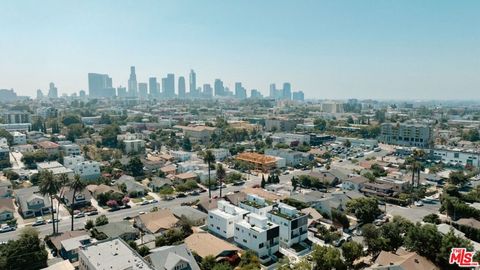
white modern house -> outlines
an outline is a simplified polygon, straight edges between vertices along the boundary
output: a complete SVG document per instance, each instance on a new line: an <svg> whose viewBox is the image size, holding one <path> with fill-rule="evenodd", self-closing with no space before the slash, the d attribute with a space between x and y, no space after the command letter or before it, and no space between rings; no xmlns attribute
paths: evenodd
<svg viewBox="0 0 480 270"><path fill-rule="evenodd" d="M276 261L277 259L275 255L279 250L279 225L270 222L267 217L258 215L254 213L251 213L246 216L244 220L240 221L235 224L234 239L236 243L245 249L254 251L257 255L262 263L266 263L272 260Z"/></svg>
<svg viewBox="0 0 480 270"><path fill-rule="evenodd" d="M246 200L245 201L239 202L239 207L244 209L252 213L254 213L258 215L266 217L268 212L270 212L273 208L273 203L269 202L268 202L263 198L257 195L253 194L247 194Z"/></svg>
<svg viewBox="0 0 480 270"><path fill-rule="evenodd" d="M209 211L208 216L207 223L209 231L222 237L226 239L232 238L234 235L234 227L236 222L242 221L245 216L250 212L241 208L235 206L226 201L222 200L218 202L218 208Z"/></svg>
<svg viewBox="0 0 480 270"><path fill-rule="evenodd" d="M308 216L296 209L296 208L283 203L280 203L267 213L267 216L270 221L280 226L280 241L282 247L290 247L295 244L299 244L307 239L308 235L307 230L307 226Z"/></svg>
<svg viewBox="0 0 480 270"><path fill-rule="evenodd" d="M65 156L74 156L81 155L80 145L72 143L70 144L61 145L61 147L60 147L63 152Z"/></svg>
<svg viewBox="0 0 480 270"><path fill-rule="evenodd" d="M222 148L217 148L213 149L209 149L215 157L215 160L220 161L221 161L230 156L230 153L228 149Z"/></svg>

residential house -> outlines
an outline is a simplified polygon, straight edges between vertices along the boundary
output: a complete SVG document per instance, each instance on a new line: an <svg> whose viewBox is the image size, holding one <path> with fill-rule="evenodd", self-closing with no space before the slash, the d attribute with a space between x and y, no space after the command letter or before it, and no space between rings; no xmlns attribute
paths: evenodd
<svg viewBox="0 0 480 270"><path fill-rule="evenodd" d="M100 194L109 193L118 193L123 195L123 193L116 187L109 186L104 184L99 184L101 185L88 185L86 188L92 195L95 199L98 199L98 197Z"/></svg>
<svg viewBox="0 0 480 270"><path fill-rule="evenodd" d="M365 177L359 175L357 176L350 177L348 178L343 180L342 183L342 189L345 190L350 190L359 191L362 189L364 184L370 182L368 181L370 180Z"/></svg>
<svg viewBox="0 0 480 270"><path fill-rule="evenodd" d="M82 207L80 206L90 205L90 203L92 196L88 190L85 190L81 191L77 191L75 195L75 208ZM62 193L59 196L62 201L67 207L71 207L73 202L73 190L68 187L63 187Z"/></svg>
<svg viewBox="0 0 480 270"><path fill-rule="evenodd" d="M382 251L376 259L374 264L368 268L374 270L387 270L391 269L406 270L436 270L441 268L436 266L433 262L426 258L414 252L408 252L401 248L396 251L396 253L384 251Z"/></svg>
<svg viewBox="0 0 480 270"><path fill-rule="evenodd" d="M56 143L49 141L41 141L36 144L38 148L45 151L49 155L54 155L59 154L60 146Z"/></svg>
<svg viewBox="0 0 480 270"><path fill-rule="evenodd" d="M206 220L208 216L207 214L190 206L179 206L172 208L172 211L173 215L179 219L183 219L183 218L187 219L190 223L195 225L197 226L205 224Z"/></svg>
<svg viewBox="0 0 480 270"><path fill-rule="evenodd" d="M51 203L49 197L41 195L38 186L32 186L34 187L19 189L15 191L16 204L18 205L18 211L24 218L28 218L36 216L42 216L46 214L50 213L50 209Z"/></svg>
<svg viewBox="0 0 480 270"><path fill-rule="evenodd" d="M272 203L257 195L253 194L247 194L246 199L246 200L239 202L239 207L248 211L249 212L254 213L261 216L266 216L267 213L273 209L273 203Z"/></svg>
<svg viewBox="0 0 480 270"><path fill-rule="evenodd" d="M79 145L74 143L70 143L68 144L64 144L60 146L60 148L64 154L64 156L74 156L81 155L81 150Z"/></svg>
<svg viewBox="0 0 480 270"><path fill-rule="evenodd" d="M15 208L13 203L13 199L9 198L0 198L0 221L4 221L9 220L14 218L14 214Z"/></svg>
<svg viewBox="0 0 480 270"><path fill-rule="evenodd" d="M234 224L244 219L243 218L250 212L246 210L235 206L224 200L217 201L218 208L209 211L207 223L209 231L226 239L232 238L234 235Z"/></svg>
<svg viewBox="0 0 480 270"><path fill-rule="evenodd" d="M13 193L12 184L6 177L0 180L0 198L6 198L11 197Z"/></svg>
<svg viewBox="0 0 480 270"><path fill-rule="evenodd" d="M61 247L59 255L64 259L71 261L69 262L74 262L78 261L78 251L80 247L90 244L93 242L89 235L85 234L86 235L82 235L71 238L66 239L61 241L60 243Z"/></svg>
<svg viewBox="0 0 480 270"><path fill-rule="evenodd" d="M260 262L264 264L270 261L276 261L275 255L279 250L279 233L280 235L279 225L270 222L266 216L262 216L254 213L251 213L246 216L244 220L239 221L234 224L235 229L234 234L234 239L237 244L248 250L251 250L255 252L260 260Z"/></svg>
<svg viewBox="0 0 480 270"><path fill-rule="evenodd" d="M46 162L43 162L37 163L37 168L39 172L46 171L51 171L54 176L58 176L64 174L66 174L70 179L73 178L74 173L72 169L67 168L60 163L56 161L50 161Z"/></svg>
<svg viewBox="0 0 480 270"><path fill-rule="evenodd" d="M152 270L156 269L145 260L123 240L119 238L96 242L79 248L79 264L78 266L79 270L94 270L117 269L135 269Z"/></svg>
<svg viewBox="0 0 480 270"><path fill-rule="evenodd" d="M95 231L94 235L99 233L104 234L108 238L120 238L126 241L133 240L137 239L139 234L138 230L133 227L129 221L120 221L118 222L111 222L107 224L101 226L97 226L91 229Z"/></svg>
<svg viewBox="0 0 480 270"><path fill-rule="evenodd" d="M181 244L176 246L166 246L160 247L150 250L150 254L144 258L145 260L152 264L155 269L170 270L201 270L195 259L192 253L185 244Z"/></svg>
<svg viewBox="0 0 480 270"><path fill-rule="evenodd" d="M174 159L180 162L183 162L189 160L191 158L192 154L191 152L181 151L172 151L171 150L170 155L174 157Z"/></svg>
<svg viewBox="0 0 480 270"><path fill-rule="evenodd" d="M78 164L85 161L85 160L84 156L80 155L75 155L77 156L65 156L63 159L63 165L68 168L74 170L77 164Z"/></svg>
<svg viewBox="0 0 480 270"><path fill-rule="evenodd" d="M299 244L305 241L308 235L307 232L308 216L296 209L296 208L283 203L279 203L274 209L267 214L268 219L272 222L278 224L280 227L280 240L281 246L286 247L291 247L295 244Z"/></svg>
<svg viewBox="0 0 480 270"><path fill-rule="evenodd" d="M228 157L230 156L230 151L228 149L222 148L216 148L214 149L209 149L215 157L215 160L218 161L222 161Z"/></svg>
<svg viewBox="0 0 480 270"><path fill-rule="evenodd" d="M173 186L173 182L170 179L166 178L156 177L152 177L151 181L149 182L148 187L154 192L158 192L164 188Z"/></svg>
<svg viewBox="0 0 480 270"><path fill-rule="evenodd" d="M57 254L61 255L61 251L62 247L61 242L65 240L70 239L76 238L82 236L88 237L89 235L87 231L83 230L77 230L73 231L69 231L61 232L60 233L53 236L50 236L47 240L46 238L46 243L48 246L50 248Z"/></svg>
<svg viewBox="0 0 480 270"><path fill-rule="evenodd" d="M122 175L116 182L116 184L119 188L121 190L125 193L129 194L130 197L138 197L145 196L148 192L147 187L138 182L131 176L126 175Z"/></svg>
<svg viewBox="0 0 480 270"><path fill-rule="evenodd" d="M234 245L213 235L206 232L198 232L191 235L184 239L184 242L189 249L197 254L202 258L209 256L213 256L217 261L221 261L223 259L231 259L238 258L238 254L241 249Z"/></svg>
<svg viewBox="0 0 480 270"><path fill-rule="evenodd" d="M161 234L165 231L175 227L179 221L177 217L174 216L170 209L160 209L157 211L151 212L140 215L135 217L134 222L135 226L144 232L152 234Z"/></svg>

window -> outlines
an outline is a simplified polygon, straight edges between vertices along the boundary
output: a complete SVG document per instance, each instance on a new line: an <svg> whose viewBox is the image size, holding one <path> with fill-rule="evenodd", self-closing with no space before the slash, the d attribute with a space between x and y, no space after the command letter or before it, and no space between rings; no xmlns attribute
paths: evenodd
<svg viewBox="0 0 480 270"><path fill-rule="evenodd" d="M259 248L263 248L264 247L264 243L260 243L259 246Z"/></svg>

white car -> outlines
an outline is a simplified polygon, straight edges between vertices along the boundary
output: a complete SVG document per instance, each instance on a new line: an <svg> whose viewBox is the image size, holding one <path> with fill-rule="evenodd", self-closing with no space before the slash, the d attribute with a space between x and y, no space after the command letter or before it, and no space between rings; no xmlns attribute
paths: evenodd
<svg viewBox="0 0 480 270"><path fill-rule="evenodd" d="M74 218L81 218L85 217L85 214L82 212L79 213L74 215Z"/></svg>
<svg viewBox="0 0 480 270"><path fill-rule="evenodd" d="M420 207L424 205L422 201L416 201L414 204L415 206Z"/></svg>
<svg viewBox="0 0 480 270"><path fill-rule="evenodd" d="M9 231L13 231L17 228L13 227L9 226L10 225L3 224L0 228L0 233L9 232Z"/></svg>

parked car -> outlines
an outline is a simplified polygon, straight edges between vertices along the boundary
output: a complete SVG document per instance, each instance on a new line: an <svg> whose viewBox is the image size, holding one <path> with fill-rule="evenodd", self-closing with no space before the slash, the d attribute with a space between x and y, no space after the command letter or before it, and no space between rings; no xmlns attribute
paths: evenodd
<svg viewBox="0 0 480 270"><path fill-rule="evenodd" d="M97 213L99 212L95 210L93 211L87 212L87 216L91 216L99 214Z"/></svg>
<svg viewBox="0 0 480 270"><path fill-rule="evenodd" d="M179 198L183 198L188 196L184 193L178 193L176 197Z"/></svg>
<svg viewBox="0 0 480 270"><path fill-rule="evenodd" d="M415 206L420 207L424 205L422 201L416 201L414 204Z"/></svg>
<svg viewBox="0 0 480 270"><path fill-rule="evenodd" d="M0 228L0 233L9 232L9 231L13 231L17 228L16 227L10 226L6 224L2 224L2 226Z"/></svg>
<svg viewBox="0 0 480 270"><path fill-rule="evenodd" d="M158 203L158 200L154 199L153 199L149 201L150 204L157 203Z"/></svg>
<svg viewBox="0 0 480 270"><path fill-rule="evenodd" d="M235 186L240 186L244 184L246 182L242 181L236 181L232 184Z"/></svg>
<svg viewBox="0 0 480 270"><path fill-rule="evenodd" d="M36 221L31 225L34 226L38 226L46 224L45 219L44 221L43 217L40 217L36 219Z"/></svg>
<svg viewBox="0 0 480 270"><path fill-rule="evenodd" d="M150 202L147 200L145 200L141 202L141 205L148 205Z"/></svg>
<svg viewBox="0 0 480 270"><path fill-rule="evenodd" d="M74 218L81 218L85 217L85 214L82 212L76 214L75 213Z"/></svg>
<svg viewBox="0 0 480 270"><path fill-rule="evenodd" d="M201 194L197 191L192 191L190 194L190 195L195 196L197 196Z"/></svg>
<svg viewBox="0 0 480 270"><path fill-rule="evenodd" d="M171 196L165 196L164 199L165 200L169 201L175 199L175 197Z"/></svg>
<svg viewBox="0 0 480 270"><path fill-rule="evenodd" d="M47 221L48 225L49 224L53 223L55 221L57 223L61 220L57 219L53 219L55 220L49 219Z"/></svg>

